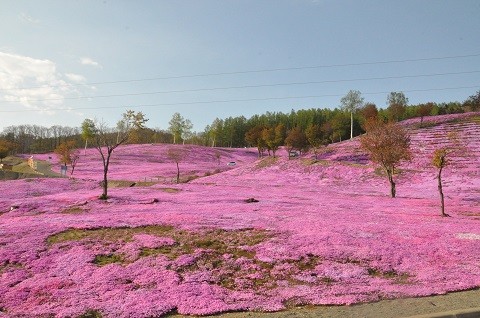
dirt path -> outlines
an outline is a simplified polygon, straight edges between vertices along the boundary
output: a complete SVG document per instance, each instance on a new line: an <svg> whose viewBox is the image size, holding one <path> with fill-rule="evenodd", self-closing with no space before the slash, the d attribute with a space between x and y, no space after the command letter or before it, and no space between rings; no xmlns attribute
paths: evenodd
<svg viewBox="0 0 480 318"><path fill-rule="evenodd" d="M350 306L309 306L273 313L242 312L236 313L229 313L206 317L219 318L244 318L248 317L269 318L320 318L324 317L333 318L400 318L418 315L431 314L455 310L459 310L480 307L480 289L451 293L445 295L417 298L410 298L380 301L375 303L369 303ZM168 318L175 318L192 317L182 315L169 315ZM470 317L480 317L480 316L468 316Z"/></svg>

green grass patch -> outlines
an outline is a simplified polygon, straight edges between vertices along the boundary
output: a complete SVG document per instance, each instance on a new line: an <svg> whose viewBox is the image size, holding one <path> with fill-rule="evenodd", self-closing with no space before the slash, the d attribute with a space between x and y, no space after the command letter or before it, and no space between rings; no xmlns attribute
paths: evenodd
<svg viewBox="0 0 480 318"><path fill-rule="evenodd" d="M260 159L256 164L256 168L258 168L260 169L272 166L277 163L279 158L277 157L265 157L267 158Z"/></svg>
<svg viewBox="0 0 480 318"><path fill-rule="evenodd" d="M104 266L109 264L118 263L124 263L124 259L122 255L116 254L98 254L100 255L96 255L93 261L93 263L99 266Z"/></svg>
<svg viewBox="0 0 480 318"><path fill-rule="evenodd" d="M82 242L87 246L93 242L96 246L102 244L109 249L109 253L96 255L92 262L98 266L104 266L110 264L126 265L144 257L150 257L163 256L167 258L167 269L175 271L181 279L187 279L192 273L208 271L211 275L210 284L233 290L252 290L256 293L263 294L277 287L277 280L287 281L291 285L299 285L332 284L333 280L327 277L316 277L315 268L321 261L320 256L308 254L296 260L285 260L263 261L257 258L255 246L272 238L274 234L265 230L248 228L236 230L206 229L195 231L181 230L168 225L150 225L148 226L134 227L79 229L71 229L54 234L47 238L47 242L50 246L61 243L64 247L68 247L69 242ZM139 247L138 259L127 259L120 251L122 245L132 240L135 234L147 234L164 238L171 238L175 243L156 247ZM388 272L384 273L370 269L369 275L379 275L393 279L402 280L403 276ZM313 282L300 280L295 277L300 274L310 275L315 278ZM180 256L189 256L186 262L176 262ZM279 272L277 266L283 266L288 263L287 270Z"/></svg>
<svg viewBox="0 0 480 318"><path fill-rule="evenodd" d="M173 232L175 232L173 227L168 225L150 225L148 226L134 227L104 228L82 229L69 229L52 235L47 238L47 242L49 245L59 243L73 241L77 241L85 239L110 242L119 241L127 242L132 240L133 235L142 233L160 236L168 236Z"/></svg>
<svg viewBox="0 0 480 318"><path fill-rule="evenodd" d="M170 259L170 260L174 260L180 256L183 255L192 253L193 251L192 247L188 244L175 244L173 245L162 246L157 248L141 248L140 257L146 257L150 256L163 255Z"/></svg>

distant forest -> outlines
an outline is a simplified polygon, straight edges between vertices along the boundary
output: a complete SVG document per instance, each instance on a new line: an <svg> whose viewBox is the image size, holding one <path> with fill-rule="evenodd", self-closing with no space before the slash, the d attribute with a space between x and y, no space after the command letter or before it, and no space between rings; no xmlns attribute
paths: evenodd
<svg viewBox="0 0 480 318"><path fill-rule="evenodd" d="M268 112L248 118L243 116L221 119L217 118L201 132L191 132L191 122L176 113L170 122L170 127L166 129L143 128L135 133L128 143L175 143L180 143L219 147L241 147L258 146L258 138L265 140L269 139L269 133L277 144L284 145L289 133L293 131L303 134L316 130L321 137L322 144L326 144L344 140L364 133L364 122L368 117L377 116L383 120L397 121L417 117L422 117L443 114L461 113L480 110L480 90L463 102L435 103L429 103L414 105L408 105L408 99L401 93L392 92L389 96L398 97L391 100L387 108L377 108L374 104L362 102L353 108L318 109L293 110L289 113L275 112ZM23 153L42 153L51 152L63 142L73 140L78 148L83 147L82 128L58 126L46 127L35 125L17 125L4 128L0 135L0 156L5 158L8 154Z"/></svg>

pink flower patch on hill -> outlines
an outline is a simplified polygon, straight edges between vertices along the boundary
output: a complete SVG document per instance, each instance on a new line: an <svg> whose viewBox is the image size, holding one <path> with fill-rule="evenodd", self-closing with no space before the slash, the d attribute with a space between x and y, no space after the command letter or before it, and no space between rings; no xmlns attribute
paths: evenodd
<svg viewBox="0 0 480 318"><path fill-rule="evenodd" d="M139 184L132 187L111 188L109 201L98 200L101 165L91 148L79 163L73 178L30 179L0 182L0 316L41 316L74 317L89 313L99 313L104 317L146 317L159 316L175 310L182 314L204 315L237 310L274 311L303 304L348 304L392 298L437 294L480 287L480 216L479 123L464 117L458 121L435 121L435 125L410 130L414 160L402 164L397 175L397 199L388 198L388 181L358 147L358 140L329 145L328 150L315 161L310 155L290 160L284 157L256 160L255 151L248 149L220 149L222 163L218 164L215 149L189 146L189 155L184 161L185 172L198 175L196 179L186 183L171 185L166 179L147 184L139 183L143 178L172 177L174 167L166 158L166 145L131 145L119 148L113 156L111 180L128 180ZM430 164L432 149L447 142L445 134L452 130L458 131L470 157L457 156L445 172L446 209L452 218L440 218L435 170ZM229 169L224 163L235 160L239 165Z"/></svg>

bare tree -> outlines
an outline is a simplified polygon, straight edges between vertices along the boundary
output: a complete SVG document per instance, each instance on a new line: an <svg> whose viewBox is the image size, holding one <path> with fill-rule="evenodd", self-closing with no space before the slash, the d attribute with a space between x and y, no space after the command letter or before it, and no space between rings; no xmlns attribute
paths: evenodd
<svg viewBox="0 0 480 318"><path fill-rule="evenodd" d="M127 141L133 129L138 128L143 128L145 123L148 119L140 112L141 116L140 116L132 111L128 111L122 115L122 119L118 123L116 129L111 129L103 122L97 122L93 121L93 125L84 125L88 119L86 119L82 125L84 136L89 136L93 140L94 146L101 156L103 165L103 180L102 185L103 191L100 199L106 200L108 197L108 172L111 155L116 148Z"/></svg>
<svg viewBox="0 0 480 318"><path fill-rule="evenodd" d="M173 147L168 149L167 153L167 157L171 160L176 164L177 172L176 179L176 183L179 183L180 179L180 172L179 163L185 158L186 154L184 150L184 149L177 147Z"/></svg>
<svg viewBox="0 0 480 318"><path fill-rule="evenodd" d="M440 197L441 209L441 217L449 217L449 215L445 213L445 206L443 189L442 180L442 170L452 163L453 155L462 156L468 156L468 151L465 146L459 139L458 134L454 133L449 133L447 136L447 145L437 149L433 153L432 162L433 166L438 169L437 177L438 183L438 189Z"/></svg>
<svg viewBox="0 0 480 318"><path fill-rule="evenodd" d="M397 166L402 160L411 160L410 143L410 139L406 131L399 125L391 122L389 123L385 123L381 121L371 122L368 126L366 134L362 135L360 140L362 148L368 152L372 161L382 167L388 178L390 185L390 192L393 199L396 195L396 185L393 178Z"/></svg>
<svg viewBox="0 0 480 318"><path fill-rule="evenodd" d="M220 165L221 156L222 156L221 152L217 150L216 149L214 155L217 160L218 165Z"/></svg>

